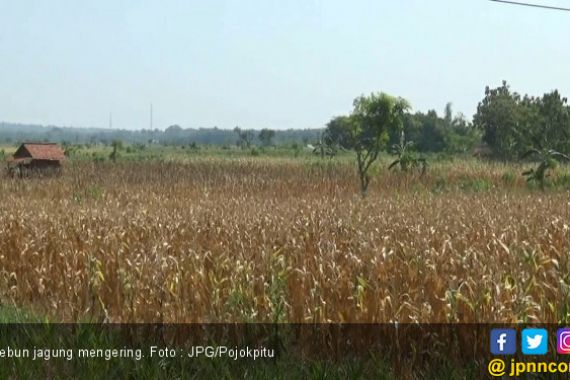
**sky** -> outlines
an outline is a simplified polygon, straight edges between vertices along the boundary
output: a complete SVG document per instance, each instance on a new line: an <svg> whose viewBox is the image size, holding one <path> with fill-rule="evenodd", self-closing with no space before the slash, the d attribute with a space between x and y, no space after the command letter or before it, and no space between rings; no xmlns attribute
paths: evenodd
<svg viewBox="0 0 570 380"><path fill-rule="evenodd" d="M506 79L517 92L538 95L556 89L570 96L570 13L506 5L484 0L176 0L108 0L88 1L66 0L0 0L0 121L82 127L108 127L111 112L113 128L138 129L150 127L150 104L153 104L153 127L163 129L175 123L183 127L256 128L321 128L334 116L350 113L354 97L377 90L409 99L415 111L442 110L447 102L452 102L456 111L472 117L487 85L497 87ZM569 0L535 0L544 4L570 6Z"/></svg>

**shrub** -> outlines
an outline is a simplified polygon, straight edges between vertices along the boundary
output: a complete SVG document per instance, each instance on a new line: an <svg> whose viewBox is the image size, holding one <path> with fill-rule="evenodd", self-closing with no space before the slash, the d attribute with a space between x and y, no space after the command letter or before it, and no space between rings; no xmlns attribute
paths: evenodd
<svg viewBox="0 0 570 380"><path fill-rule="evenodd" d="M503 174L501 177L502 182L507 185L511 186L515 184L516 183L517 175L512 171L508 171L504 173Z"/></svg>

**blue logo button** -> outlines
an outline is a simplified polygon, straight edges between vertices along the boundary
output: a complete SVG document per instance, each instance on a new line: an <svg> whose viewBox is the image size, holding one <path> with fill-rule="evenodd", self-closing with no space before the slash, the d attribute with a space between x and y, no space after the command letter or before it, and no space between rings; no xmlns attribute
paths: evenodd
<svg viewBox="0 0 570 380"><path fill-rule="evenodd" d="M516 353L516 330L512 329L492 329L490 337L490 350L492 354L497 355L512 355Z"/></svg>
<svg viewBox="0 0 570 380"><path fill-rule="evenodd" d="M547 330L543 329L531 328L527 328L522 331L521 339L522 353L526 355L545 355L548 351L548 334Z"/></svg>

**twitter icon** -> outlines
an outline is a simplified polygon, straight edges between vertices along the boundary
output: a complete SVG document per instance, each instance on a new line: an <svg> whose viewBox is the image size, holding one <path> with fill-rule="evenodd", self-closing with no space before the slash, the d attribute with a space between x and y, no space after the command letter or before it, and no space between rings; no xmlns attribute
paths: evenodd
<svg viewBox="0 0 570 380"><path fill-rule="evenodd" d="M548 350L548 334L547 330L543 329L531 328L527 328L522 331L521 343L522 345L522 353L526 355L543 355L547 354Z"/></svg>

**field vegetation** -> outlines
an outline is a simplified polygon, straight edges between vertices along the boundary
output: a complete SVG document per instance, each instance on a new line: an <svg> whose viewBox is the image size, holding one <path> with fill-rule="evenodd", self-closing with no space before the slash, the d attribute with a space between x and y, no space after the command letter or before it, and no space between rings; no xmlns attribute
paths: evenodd
<svg viewBox="0 0 570 380"><path fill-rule="evenodd" d="M565 322L569 321L569 230L570 210L568 173L563 166L552 176L543 192L520 174L529 164L504 164L469 160L433 161L425 175L387 170L392 159L383 155L374 167L368 197L360 197L358 175L353 160L256 156L229 160L216 157L190 158L185 161L69 161L59 178L3 179L0 183L0 287L2 303L59 321L150 322Z"/></svg>
<svg viewBox="0 0 570 380"><path fill-rule="evenodd" d="M539 97L519 96L505 84L497 89L487 88L472 123L448 105L442 118L434 111L412 113L406 100L379 92L355 98L352 113L331 118L325 129L300 131L189 129L173 126L161 131L81 130L18 126L0 131L0 160L7 160L21 142L38 135L37 141L59 141L66 157L62 170L52 174L23 170L18 178L0 177L0 320L6 322L87 322L216 323L200 329L210 343L223 338L217 328L236 322L263 322L269 325L245 325L244 339L250 343L258 328L265 342L284 351L277 361L252 368L238 365L237 370L256 379L296 372L299 378L363 378L476 378L488 349L486 323L570 323L570 270L569 253L570 187L570 144L570 108L557 91ZM136 371L140 378L154 378L157 370L200 378L235 372L235 362L156 363L150 360L143 363L99 363L97 371L121 374ZM71 336L71 345L106 346L119 337L107 325L88 324ZM21 364L7 371L45 377L54 372L69 373L73 363ZM23 335L32 346L46 345L47 324L27 326ZM177 331L167 334L161 329L137 335L160 341L188 338ZM353 333L336 334L330 322L355 323ZM391 323L397 336L369 328L369 323ZM6 346L23 344L18 335L1 333ZM419 323L446 323L441 331L423 330ZM461 342L481 357L469 356L455 345ZM294 327L309 327L316 335L305 335ZM398 349L385 349L386 338ZM338 361L341 344L346 354Z"/></svg>
<svg viewBox="0 0 570 380"><path fill-rule="evenodd" d="M60 176L17 179L4 177L0 183L0 301L9 308L59 321L141 322L569 322L569 268L570 173L565 165L569 159L570 107L557 90L541 97L521 96L504 83L500 88L487 88L472 123L453 113L449 103L442 118L435 111L411 113L408 101L379 92L355 98L351 114L332 118L324 130L286 131L235 129L195 130L172 126L163 131L86 131L32 127L4 130L3 158L10 156L16 146L14 139L43 135L59 139L68 159ZM472 158L472 151L484 153L485 160ZM195 142L205 137L220 144ZM75 136L75 144L63 139Z"/></svg>

